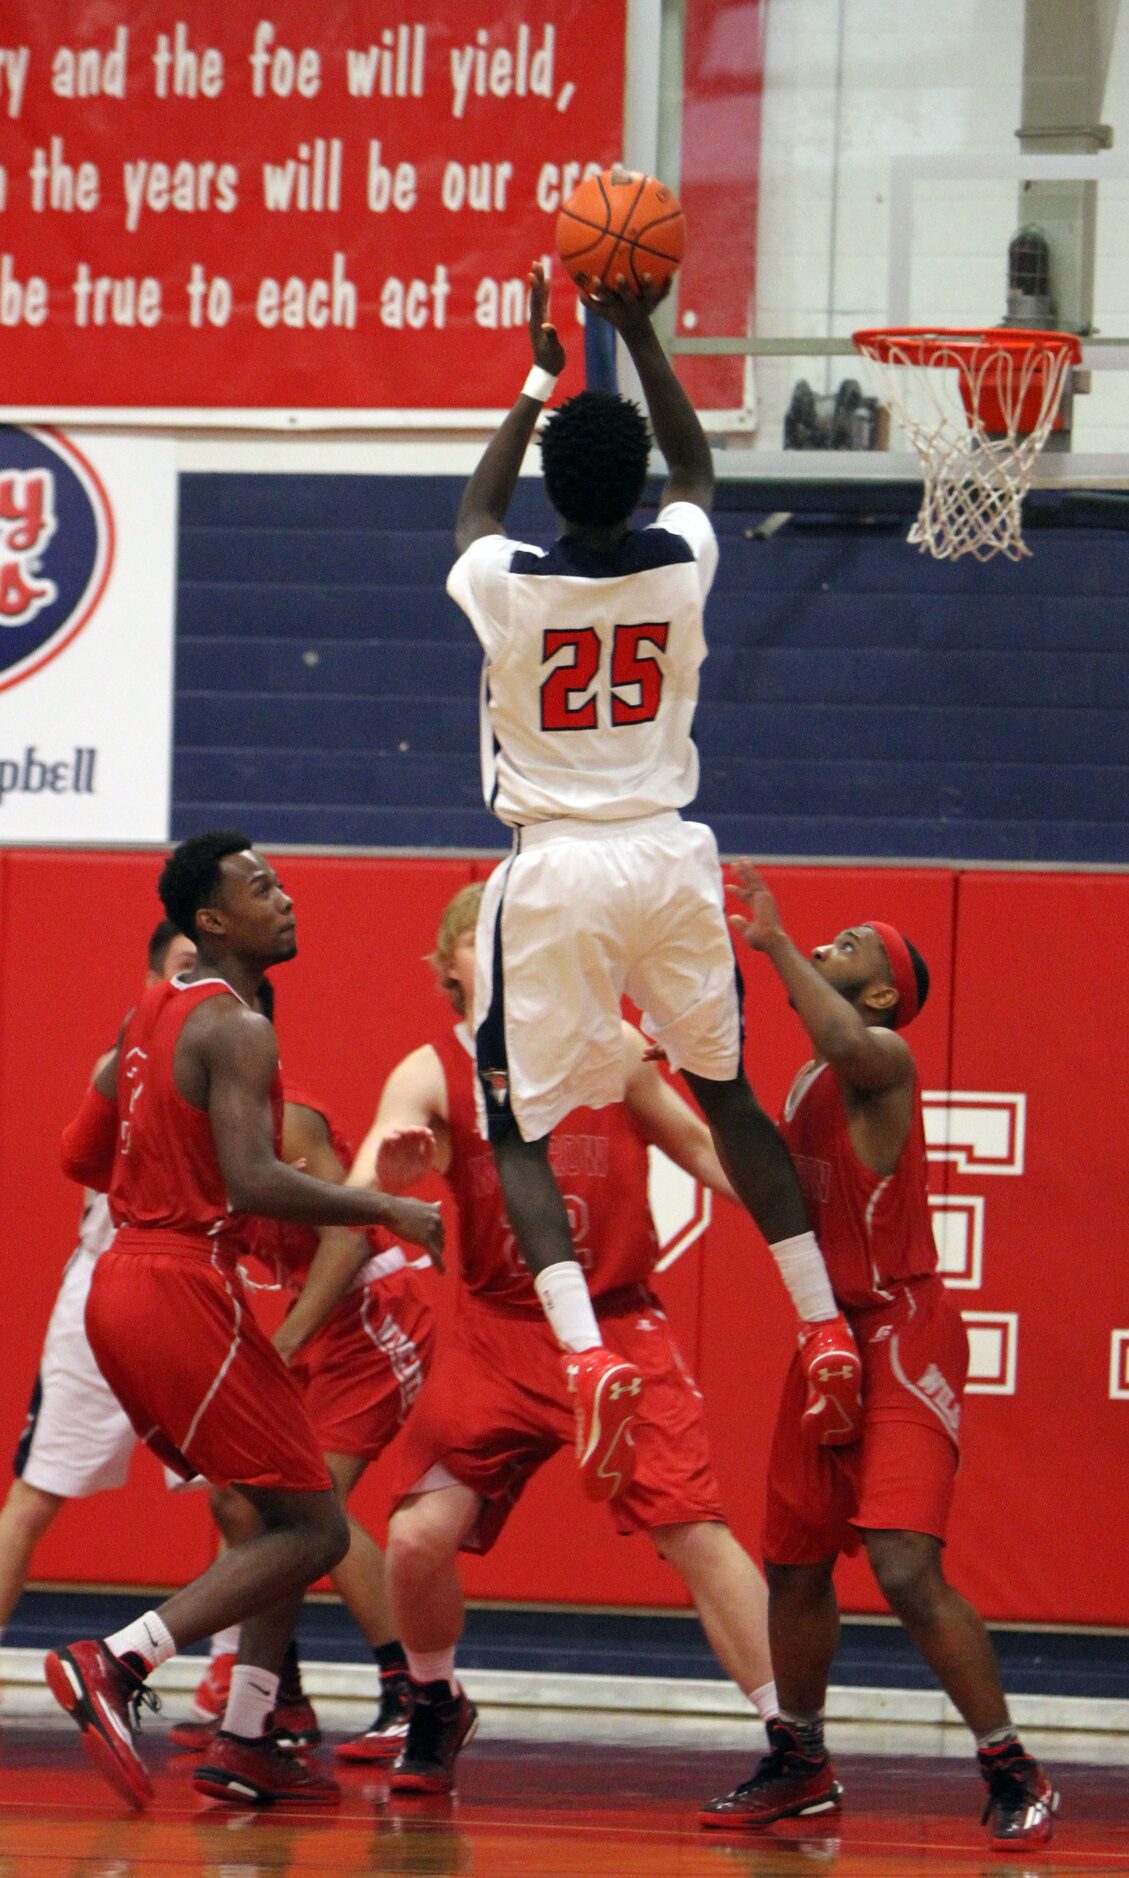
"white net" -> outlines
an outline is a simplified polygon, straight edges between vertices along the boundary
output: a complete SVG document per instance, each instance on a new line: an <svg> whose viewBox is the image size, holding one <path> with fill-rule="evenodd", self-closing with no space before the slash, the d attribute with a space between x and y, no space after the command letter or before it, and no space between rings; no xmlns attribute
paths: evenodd
<svg viewBox="0 0 1129 1878"><path fill-rule="evenodd" d="M923 501L907 540L941 560L969 554L982 561L1000 553L1015 561L1030 554L1022 535L1022 500L1030 486L1037 460L1055 421L1071 365L1080 361L1081 345L1073 335L1000 329L980 332L869 331L854 334L854 343L869 363L877 394L904 430L923 464Z"/></svg>

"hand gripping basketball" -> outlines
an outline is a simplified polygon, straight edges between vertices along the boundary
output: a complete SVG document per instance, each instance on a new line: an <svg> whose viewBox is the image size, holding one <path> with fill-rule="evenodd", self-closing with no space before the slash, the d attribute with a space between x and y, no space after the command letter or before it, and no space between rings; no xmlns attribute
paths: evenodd
<svg viewBox="0 0 1129 1878"><path fill-rule="evenodd" d="M805 1431L822 1446L847 1446L861 1436L861 1403L862 1365L855 1338L842 1312L834 1319L802 1325L798 1338L801 1360L808 1386L808 1398L800 1420Z"/></svg>

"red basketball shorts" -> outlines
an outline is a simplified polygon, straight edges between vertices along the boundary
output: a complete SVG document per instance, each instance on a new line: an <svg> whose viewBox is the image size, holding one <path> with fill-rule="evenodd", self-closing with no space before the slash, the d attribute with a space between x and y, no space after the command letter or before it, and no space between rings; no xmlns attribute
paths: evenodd
<svg viewBox="0 0 1129 1878"><path fill-rule="evenodd" d="M939 1279L933 1277L903 1285L892 1305L849 1314L863 1360L863 1433L859 1442L838 1450L817 1446L800 1428L807 1389L797 1353L787 1375L770 1455L764 1545L765 1560L777 1564L812 1564L842 1551L857 1551L860 1531L885 1529L918 1532L945 1539L959 1459L958 1444L961 1400L967 1372L968 1344L964 1324Z"/></svg>
<svg viewBox="0 0 1129 1878"><path fill-rule="evenodd" d="M369 1282L348 1293L324 1325L304 1344L290 1369L302 1392L306 1413L321 1451L375 1459L395 1436L421 1391L434 1348L434 1320L419 1283L409 1270Z"/></svg>
<svg viewBox="0 0 1129 1878"><path fill-rule="evenodd" d="M485 1554L494 1544L528 1479L561 1447L574 1441L574 1421L559 1348L543 1319L508 1314L463 1295L452 1335L442 1344L436 1364L397 1449L394 1497L399 1501L438 1462L483 1499L485 1508L464 1549ZM606 1347L639 1365L645 1385L633 1432L638 1461L631 1488L609 1505L617 1529L625 1535L666 1525L723 1520L706 1431L702 1398L684 1363L664 1314L656 1303L642 1299L629 1310L597 1311Z"/></svg>
<svg viewBox="0 0 1129 1878"><path fill-rule="evenodd" d="M294 1491L330 1491L331 1481L303 1408L299 1387L254 1319L237 1275L194 1250L141 1250L157 1237L123 1232L95 1266L86 1311L87 1332L97 1363L140 1437L168 1464L187 1477L194 1473L217 1485L231 1484Z"/></svg>

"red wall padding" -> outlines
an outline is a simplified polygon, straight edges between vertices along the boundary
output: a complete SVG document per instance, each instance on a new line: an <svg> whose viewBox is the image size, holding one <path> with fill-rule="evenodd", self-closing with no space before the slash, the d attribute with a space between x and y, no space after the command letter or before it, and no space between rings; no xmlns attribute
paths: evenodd
<svg viewBox="0 0 1129 1878"><path fill-rule="evenodd" d="M1026 1145L1021 1172L994 1172L980 1159L932 1163L933 1190L982 1207L982 1283L957 1293L960 1307L991 1319L978 1334L1014 1364L1014 1392L970 1395L949 1563L954 1580L994 1619L1120 1623L1129 1622L1129 1570L1119 1536L1129 1527L1129 1307L1125 1231L1129 1095L1116 1016L1129 970L1129 878L849 868L772 870L789 929L805 948L870 915L895 922L926 954L934 981L929 1004L911 1034L927 1090L1025 1097ZM73 1246L78 1196L57 1171L57 1135L142 982L145 940L157 916L155 855L12 852L0 856L0 1254L4 1278L8 1381L0 1405L0 1456L14 1449L62 1264ZM354 1141L366 1127L387 1070L446 1021L425 957L446 899L489 862L286 858L281 869L299 913L300 956L276 975L283 1060L303 1086L319 1091ZM757 1552L767 1439L790 1340L789 1311L761 1240L743 1216L718 1201L707 1233L658 1283L705 1392L725 1499L738 1537ZM581 1498L568 1454L559 1456L530 1488L491 1557L465 1562L471 1596L626 1605L685 1605L681 1584L643 1539L617 1540L604 1513ZM128 1490L67 1507L35 1557L38 1580L171 1585L196 1573L213 1547L203 1495L168 1495L152 1458L139 1451ZM777 1108L806 1043L766 961L745 954L748 1071L764 1102ZM853 1560L840 1573L845 1609L882 1609L865 1565ZM353 1502L380 1537L387 1506L377 1465ZM441 1323L450 1303L439 1278L432 1284Z"/></svg>

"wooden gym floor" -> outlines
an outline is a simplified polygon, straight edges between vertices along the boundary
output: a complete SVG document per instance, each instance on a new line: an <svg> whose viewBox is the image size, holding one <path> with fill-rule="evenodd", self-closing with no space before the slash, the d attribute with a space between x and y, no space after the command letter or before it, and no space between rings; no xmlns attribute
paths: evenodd
<svg viewBox="0 0 1129 1878"><path fill-rule="evenodd" d="M808 1869L856 1878L975 1878L1129 1873L1129 1764L1097 1764L1102 1744L1073 1737L1069 1753L1096 1759L1048 1759L1063 1796L1063 1814L1053 1845L1042 1854L991 1854L978 1819L982 1788L968 1757L956 1750L942 1758L910 1753L835 1753L847 1800L843 1811L754 1833L707 1834L695 1823L698 1803L748 1775L756 1745L735 1752L732 1729L633 1718L487 1710L479 1735L460 1759L458 1795L453 1799L393 1798L375 1771L336 1765L343 1792L339 1808L251 1813L201 1801L189 1785L194 1758L170 1748L159 1717L145 1728L142 1746L156 1786L155 1804L145 1816L129 1813L88 1765L76 1730L61 1718L6 1716L0 1736L0 1878L346 1878L347 1874L427 1874L434 1878L740 1878L797 1878Z"/></svg>

